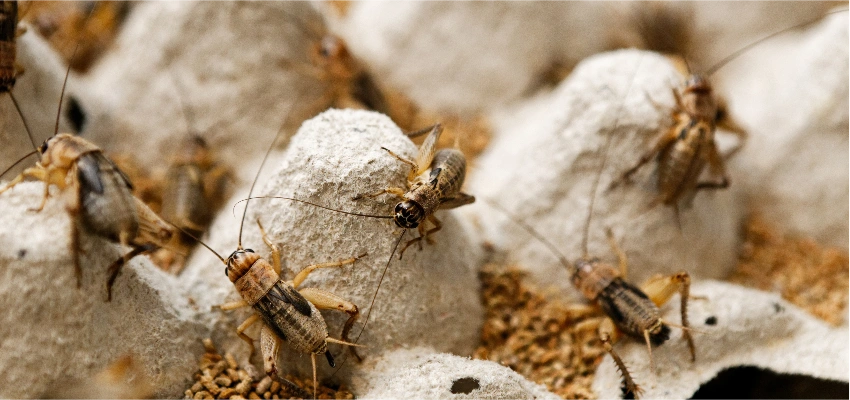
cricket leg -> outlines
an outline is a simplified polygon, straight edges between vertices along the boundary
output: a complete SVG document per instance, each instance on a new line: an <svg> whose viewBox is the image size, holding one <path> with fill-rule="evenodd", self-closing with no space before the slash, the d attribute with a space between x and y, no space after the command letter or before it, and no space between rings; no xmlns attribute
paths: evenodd
<svg viewBox="0 0 850 400"><path fill-rule="evenodd" d="M281 341L264 323L260 333L260 340L261 352L263 359L264 369L266 374L274 379L278 379L278 370L276 360Z"/></svg>
<svg viewBox="0 0 850 400"><path fill-rule="evenodd" d="M82 270L80 260L80 245L79 238L80 234L78 225L75 218L72 218L72 221L70 222L71 228L71 239L70 243L73 260L75 276L76 276L77 286L78 290L81 286L82 274Z"/></svg>
<svg viewBox="0 0 850 400"><path fill-rule="evenodd" d="M680 307L683 336L687 342L691 356L691 360L695 362L695 347L692 336L687 314L687 306L690 295L690 285L691 281L688 272L681 271L670 276L653 278L640 287L654 303L659 306L667 302L676 292L680 293L681 301Z"/></svg>
<svg viewBox="0 0 850 400"><path fill-rule="evenodd" d="M653 146L646 152L642 155L637 164L628 170L610 184L608 190L610 190L616 187L622 183L630 181L632 175L640 169L644 165L650 161L660 151L671 144L676 138L675 131L669 130L658 135Z"/></svg>
<svg viewBox="0 0 850 400"><path fill-rule="evenodd" d="M428 230L424 233L423 237L427 243L432 244L435 242L430 236L432 234L442 229L442 225L439 219L437 219L433 214L429 216L428 215L427 220L430 221L434 226L434 228Z"/></svg>
<svg viewBox="0 0 850 400"><path fill-rule="evenodd" d="M255 314L248 318L241 324L237 327L236 331L237 335L249 345L249 359L253 355L255 348L253 343L253 339L243 332L259 320L259 315Z"/></svg>
<svg viewBox="0 0 850 400"><path fill-rule="evenodd" d="M213 306L213 308L218 307L220 310L224 311L228 311L251 306L246 301L242 300L241 300L236 301L222 304L217 306Z"/></svg>
<svg viewBox="0 0 850 400"><path fill-rule="evenodd" d="M363 253L361 255L340 261L317 264L310 265L302 269L295 277L291 282L294 287L298 288L309 275L311 273L317 269L324 268L339 267L354 263L357 260L366 256L369 253Z"/></svg>
<svg viewBox="0 0 850 400"><path fill-rule="evenodd" d="M271 256L275 272L280 276L281 272L280 249L276 244L272 242L264 228L258 217L257 221L259 228L261 232L262 239L267 246L271 249L272 254Z"/></svg>
<svg viewBox="0 0 850 400"><path fill-rule="evenodd" d="M112 296L112 289L114 282L127 261L139 255L151 250L151 247L147 246L136 246L129 252L115 261L109 266L107 274L108 278L106 283L107 297L107 302L111 302Z"/></svg>
<svg viewBox="0 0 850 400"><path fill-rule="evenodd" d="M614 252L618 258L619 266L621 277L625 279L627 277L628 269L628 263L626 255L618 245L610 228L606 228L606 234L609 244Z"/></svg>
<svg viewBox="0 0 850 400"><path fill-rule="evenodd" d="M622 378L623 390L626 394L631 394L637 399L643 391L634 381L625 364L613 348L613 342L616 337L616 329L613 323L609 318L605 318L599 328L599 337L605 351L609 353L614 361L616 366L620 373Z"/></svg>
<svg viewBox="0 0 850 400"><path fill-rule="evenodd" d="M390 187L377 192L366 194L359 194L353 197L352 200L358 200L365 197L376 197L383 194L387 193L392 194L400 199L404 200L404 195L406 191L400 188Z"/></svg>
<svg viewBox="0 0 850 400"><path fill-rule="evenodd" d="M739 141L728 153L723 156L723 159L729 159L742 149L746 142L748 137L747 131L736 122L730 115L725 101L719 99L718 103L718 116L715 122L717 129L719 129L730 133L738 137Z"/></svg>
<svg viewBox="0 0 850 400"><path fill-rule="evenodd" d="M410 166L412 171L409 173L410 177L414 177L418 174L419 170L417 164L413 161L403 157L384 147L381 148L400 161Z"/></svg>
<svg viewBox="0 0 850 400"><path fill-rule="evenodd" d="M344 312L350 316L346 322L342 330L341 339L346 342L350 342L348 335L355 322L359 317L360 313L358 308L354 303L350 302L335 294L325 291L313 288L306 288L299 291L306 299L312 303L319 309L338 310ZM350 352L358 361L362 361L362 357L359 356L353 346L348 346Z"/></svg>

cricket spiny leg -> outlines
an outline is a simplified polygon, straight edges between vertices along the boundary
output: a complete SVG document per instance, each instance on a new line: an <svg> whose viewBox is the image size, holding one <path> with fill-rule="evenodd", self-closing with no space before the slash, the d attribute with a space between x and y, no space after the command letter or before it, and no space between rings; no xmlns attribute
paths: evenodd
<svg viewBox="0 0 850 400"><path fill-rule="evenodd" d="M642 390L634 381L625 364L613 348L612 337L613 330L615 329L611 320L606 318L600 326L599 333L599 337L605 351L611 355L622 378L625 391L634 395L635 398L639 398L642 392Z"/></svg>
<svg viewBox="0 0 850 400"><path fill-rule="evenodd" d="M263 359L264 369L266 374L274 379L278 379L278 371L276 363L276 356L277 356L281 341L265 324L263 324L260 335L260 340L261 352Z"/></svg>

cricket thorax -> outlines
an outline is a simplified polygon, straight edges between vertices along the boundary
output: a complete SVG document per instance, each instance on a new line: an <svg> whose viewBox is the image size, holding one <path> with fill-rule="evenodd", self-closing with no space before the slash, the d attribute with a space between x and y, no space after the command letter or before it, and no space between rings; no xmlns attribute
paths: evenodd
<svg viewBox="0 0 850 400"><path fill-rule="evenodd" d="M582 294L587 299L593 301L597 299L603 292L614 280L619 278L619 272L611 266L601 262L595 259L580 259L575 262L575 271L572 277L573 284Z"/></svg>
<svg viewBox="0 0 850 400"><path fill-rule="evenodd" d="M692 118L703 121L712 121L716 118L718 106L713 95L713 90L710 83L704 78L698 75L692 75L688 80L682 94L682 104L684 109Z"/></svg>
<svg viewBox="0 0 850 400"><path fill-rule="evenodd" d="M273 266L250 249L237 250L230 255L227 262L226 273L228 277L234 284L238 292L245 301L252 305L256 303L276 284L279 279L278 275L274 270Z"/></svg>
<svg viewBox="0 0 850 400"><path fill-rule="evenodd" d="M43 166L47 167L51 166L62 169L70 169L83 155L93 153L101 153L101 150L86 140L70 134L62 133L49 138L42 143L38 150L41 155L40 161Z"/></svg>

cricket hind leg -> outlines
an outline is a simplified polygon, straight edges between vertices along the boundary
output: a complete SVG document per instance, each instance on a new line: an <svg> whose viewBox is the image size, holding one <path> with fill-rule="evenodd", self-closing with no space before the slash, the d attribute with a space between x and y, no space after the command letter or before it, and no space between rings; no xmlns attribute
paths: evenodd
<svg viewBox="0 0 850 400"><path fill-rule="evenodd" d="M688 301L690 298L690 288L691 280L689 274L684 270L672 275L659 277L650 280L643 284L641 288L648 297L658 306L660 306L667 302L674 294L678 292L681 298L680 302L681 322L683 336L687 342L691 357L691 361L695 362L695 345L691 333L691 328L688 320L687 309Z"/></svg>
<svg viewBox="0 0 850 400"><path fill-rule="evenodd" d="M107 298L107 302L111 302L112 298L112 288L114 283L121 271L124 265L130 260L139 255L156 249L158 247L151 245L136 246L129 252L124 255L110 265L107 271L107 276L108 276L106 284Z"/></svg>
<svg viewBox="0 0 850 400"><path fill-rule="evenodd" d="M287 379L280 376L276 360L282 340L275 335L266 325L263 325L260 335L261 351L263 357L264 369L267 375L273 379L279 382L292 394L300 398L306 398L311 397L309 393Z"/></svg>
<svg viewBox="0 0 850 400"><path fill-rule="evenodd" d="M341 335L341 339L346 342L350 342L349 333L360 314L358 307L353 303L335 294L315 288L306 288L299 291L306 299L312 303L319 309L336 310L344 312L350 316L345 323ZM351 354L360 362L362 362L362 358L356 351L354 346L347 346Z"/></svg>

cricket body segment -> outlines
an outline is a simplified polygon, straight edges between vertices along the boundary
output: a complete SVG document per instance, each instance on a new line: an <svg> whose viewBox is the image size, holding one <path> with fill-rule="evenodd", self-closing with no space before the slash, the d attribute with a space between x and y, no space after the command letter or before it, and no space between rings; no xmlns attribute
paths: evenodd
<svg viewBox="0 0 850 400"><path fill-rule="evenodd" d="M430 127L406 134L409 138L413 138L427 133L428 135L420 147L415 160L410 160L401 156L386 148L381 148L411 168L407 178L407 189L390 187L374 193L355 196L354 201L363 197L375 197L385 193L392 194L401 200L394 208L393 219L397 226L407 229L417 228L420 236L407 242L400 252L400 259L407 247L413 244L423 240L432 243L432 239L428 236L442 229L441 222L433 215L437 210L454 208L475 202L475 197L461 192L466 170L466 158L455 143L455 148L436 150L436 145L443 129L439 123ZM430 222L434 227L430 229L425 228L425 221Z"/></svg>
<svg viewBox="0 0 850 400"><path fill-rule="evenodd" d="M9 92L15 84L18 70L15 64L16 56L16 40L18 15L17 10L17 1L4 1L0 2L0 93Z"/></svg>
<svg viewBox="0 0 850 400"><path fill-rule="evenodd" d="M674 206L683 197L692 196L698 189L709 188L708 183L701 187L698 180L706 165L711 161L713 170L722 172L722 182L710 187L721 188L728 186L728 178L725 174L725 169L714 140L718 107L712 92L711 85L702 77L693 74L689 79L681 95L676 97L678 106L674 113L674 124L669 133L672 142L661 149L658 155L658 175L659 201L668 206Z"/></svg>

